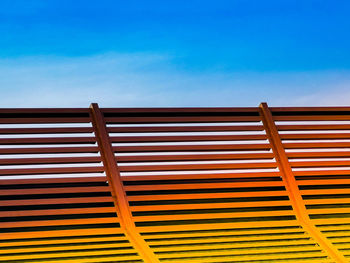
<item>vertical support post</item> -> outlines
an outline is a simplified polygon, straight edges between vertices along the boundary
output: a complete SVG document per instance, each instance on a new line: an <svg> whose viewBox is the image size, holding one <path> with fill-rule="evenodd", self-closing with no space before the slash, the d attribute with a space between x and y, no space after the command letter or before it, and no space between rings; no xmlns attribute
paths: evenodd
<svg viewBox="0 0 350 263"><path fill-rule="evenodd" d="M146 263L156 263L160 262L148 245L138 232L132 217L125 191L124 190L123 184L109 137L103 115L100 110L97 103L92 103L90 107L90 111L94 130L97 140L107 177L112 190L112 194L117 214L120 220L120 225L127 237L144 261Z"/></svg>
<svg viewBox="0 0 350 263"><path fill-rule="evenodd" d="M296 180L290 165L277 129L270 110L268 107L267 103L261 103L259 109L263 124L274 155L288 194L292 204L293 210L295 211L296 217L305 230L309 233L325 252L327 252L330 257L338 263L344 263L348 262L344 256L340 252L319 230L312 222L309 216L303 200Z"/></svg>

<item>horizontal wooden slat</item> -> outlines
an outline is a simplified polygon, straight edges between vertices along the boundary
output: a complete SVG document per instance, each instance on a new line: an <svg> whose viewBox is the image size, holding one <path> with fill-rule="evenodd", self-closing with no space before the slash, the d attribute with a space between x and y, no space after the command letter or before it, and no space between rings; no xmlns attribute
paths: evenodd
<svg viewBox="0 0 350 263"><path fill-rule="evenodd" d="M77 118L71 117L67 117L63 118L57 117L56 118L50 117L44 117L42 118L38 117L18 118L1 118L1 114L0 116L0 124L28 124L49 123L88 123L90 122L90 118L86 117L75 117Z"/></svg>
<svg viewBox="0 0 350 263"><path fill-rule="evenodd" d="M128 241L125 236L121 235L111 234L113 235L99 236L100 235L83 236L59 237L55 239L54 237L49 239L28 239L20 240L22 239L15 240L11 240L6 242L4 241L0 242L0 246L1 252L5 252L7 250L12 250L14 251L23 249L24 250L32 250L41 249L45 246L57 246L61 245L66 247L66 244L87 244L95 242L117 242L123 245L123 244L130 245L127 241Z"/></svg>
<svg viewBox="0 0 350 263"><path fill-rule="evenodd" d="M27 210L5 211L0 211L0 218L5 217L16 217L20 222L21 218L19 217L32 216L36 216L57 215L62 215L81 214L85 214L106 213L111 213L115 212L115 208L113 207L94 207L90 208L76 208L54 209L47 209ZM0 225L1 227L1 222Z"/></svg>
<svg viewBox="0 0 350 263"><path fill-rule="evenodd" d="M204 179L217 179L240 178L248 178L271 177L280 177L279 172L265 172L260 171L258 172L236 173L218 173L184 174L173 174L169 175L165 174L159 175L123 175L122 178L123 181L133 181L156 180L169 180Z"/></svg>
<svg viewBox="0 0 350 263"><path fill-rule="evenodd" d="M42 114L40 115L46 114L54 118L55 114L67 114L71 115L82 114L88 114L89 112L88 108L0 108L0 114L16 114L21 115L21 114L25 115L38 114Z"/></svg>
<svg viewBox="0 0 350 263"><path fill-rule="evenodd" d="M180 142L201 141L226 141L249 140L265 140L267 139L266 135L260 134L254 135L248 134L246 135L195 135L187 136L189 135L173 136L116 136L110 137L111 142Z"/></svg>
<svg viewBox="0 0 350 263"><path fill-rule="evenodd" d="M185 116L183 117L105 117L106 123L121 123L119 124L126 123L135 123L139 124L148 123L208 123L213 122L217 123L224 122L260 122L260 116L208 116L190 117Z"/></svg>
<svg viewBox="0 0 350 263"><path fill-rule="evenodd" d="M13 233L1 233L1 237L2 241L8 240L11 241L15 240L22 241L26 239L37 238L51 238L72 237L81 236L81 237L85 236L98 235L104 235L123 234L123 230L116 225L116 227L97 228L90 228L86 231L82 231L81 229L59 230L36 231L21 232Z"/></svg>
<svg viewBox="0 0 350 263"><path fill-rule="evenodd" d="M120 113L127 114L136 113L140 114L161 113L161 114L168 113L168 114L173 113L188 113L186 114L195 113L199 113L203 114L208 113L241 113L239 112L246 113L256 113L258 116L258 107L182 107L184 108L178 107L161 107L153 108L138 107L136 108L100 108L101 112L105 114L122 114Z"/></svg>
<svg viewBox="0 0 350 263"><path fill-rule="evenodd" d="M130 244L126 243L122 243L118 242L120 243L102 244L85 244L83 243L79 245L78 244L68 247L63 245L59 246L58 246L34 247L15 248L9 249L0 249L0 260L1 258L1 254L12 253L39 253L56 252L67 251L67 249L71 249L77 251L81 250L96 249L112 249L112 248L116 249L121 248L121 249L126 248L124 247L130 248ZM13 256L16 257L16 255Z"/></svg>
<svg viewBox="0 0 350 263"><path fill-rule="evenodd" d="M299 180L298 183L300 185L331 185L338 184L343 185L347 184L350 185L350 179L324 179L320 180ZM349 192L350 194L350 191Z"/></svg>
<svg viewBox="0 0 350 263"><path fill-rule="evenodd" d="M0 170L0 175L25 175L46 174L56 174L77 173L100 173L104 172L104 168L99 166L95 166L97 167L72 167L50 168L42 168L12 169L4 169Z"/></svg>
<svg viewBox="0 0 350 263"><path fill-rule="evenodd" d="M134 133L159 132L210 132L227 131L225 132L232 131L263 131L263 125L230 125L232 126L227 125L223 126L224 125L203 126L205 125L197 126L184 126L178 125L176 126L141 126L119 127L107 126L107 131L110 133Z"/></svg>
<svg viewBox="0 0 350 263"><path fill-rule="evenodd" d="M316 151L318 152L312 151L314 152L287 152L286 154L288 158L309 158L328 157L338 158L345 157L350 157L350 151Z"/></svg>
<svg viewBox="0 0 350 263"><path fill-rule="evenodd" d="M63 198L39 199L23 199L19 201L17 200L0 200L0 207L11 206L17 206L38 205L44 205L69 204L73 204L92 203L96 203L113 202L113 198L110 196L111 197L105 196L101 196L103 197L81 197L71 198L67 197Z"/></svg>
<svg viewBox="0 0 350 263"><path fill-rule="evenodd" d="M280 227L301 226L296 220L279 220L277 221L266 221L244 222L244 225L242 222L220 223L210 224L206 223L190 224L174 225L170 225L162 226L164 225L154 226L137 226L138 231L141 233L154 233L161 232L182 231L194 231L198 230L200 231L204 230L227 229L243 229L243 230L251 228L254 229L259 228L264 228L273 226L274 227ZM268 222L274 222L272 224Z"/></svg>
<svg viewBox="0 0 350 263"><path fill-rule="evenodd" d="M18 260L27 260L29 255L32 260L38 259L43 260L47 260L47 262L52 262L51 258L54 260L59 260L55 262L95 262L99 260L97 256L100 256L106 260L111 259L118 260L122 260L139 259L134 250L135 249L127 249L123 248L119 249L117 248L113 250L105 250L79 251L80 250L74 251L67 251L63 253L53 252L55 253L43 253L28 255L22 255L2 256L0 259L3 260L7 260L11 259ZM73 259L70 257L80 257L82 258ZM106 257L110 255L113 257ZM133 255L129 255L133 253Z"/></svg>
<svg viewBox="0 0 350 263"><path fill-rule="evenodd" d="M227 182L221 183L209 183L195 184L191 183L187 184L172 184L150 185L128 185L123 187L127 191L144 191L149 190L147 191L158 190L174 190L197 189L212 189L227 188L262 187L280 186L284 186L284 183L280 181L267 181L269 182L261 181L255 182L236 182L232 183Z"/></svg>
<svg viewBox="0 0 350 263"><path fill-rule="evenodd" d="M300 168L305 167L303 168L318 167L348 167L350 166L350 162L348 160L344 161L336 160L328 161L330 160L321 160L319 161L296 161L290 162L291 167L296 168Z"/></svg>
<svg viewBox="0 0 350 263"><path fill-rule="evenodd" d="M75 219L53 220L45 220L29 221L7 222L1 222L0 225L0 233L1 231L2 233L1 228L12 228L31 227L52 226L65 226L74 225L95 224L99 224L118 223L119 219L116 217L108 217L104 218L87 218L89 219L83 218Z"/></svg>
<svg viewBox="0 0 350 263"><path fill-rule="evenodd" d="M27 148L0 148L0 154L35 154L56 153L96 153L99 151L97 146L82 146L80 147L52 147L48 148L46 147L40 148L33 148L35 147Z"/></svg>
<svg viewBox="0 0 350 263"><path fill-rule="evenodd" d="M305 142L301 143L283 143L283 146L287 149L298 149L317 148L350 148L350 142L318 142L316 143Z"/></svg>
<svg viewBox="0 0 350 263"><path fill-rule="evenodd" d="M96 140L94 137L45 137L41 138L0 138L0 145L22 145L51 144L95 144Z"/></svg>
<svg viewBox="0 0 350 263"><path fill-rule="evenodd" d="M301 113L306 112L313 112L317 114L319 112L349 112L350 115L350 107L343 106L317 107L307 107L303 106L305 107L269 107L269 108L272 113L279 114L288 114L291 112L297 112Z"/></svg>
<svg viewBox="0 0 350 263"><path fill-rule="evenodd" d="M221 229L213 229L205 231L198 230L198 231L165 232L161 233L143 233L142 235L150 244L155 245L164 242L164 238L174 242L180 243L188 241L189 243L197 241L194 240L205 240L209 239L224 240L229 240L232 242L239 242L246 240L248 244L255 243L264 241L269 242L278 242L282 239L286 239L290 241L296 240L297 241L305 240L305 238L309 239L311 237L300 228L302 227L295 227L290 227L260 228L234 229L227 228Z"/></svg>
<svg viewBox="0 0 350 263"><path fill-rule="evenodd" d="M301 176L299 177L306 176L317 176L332 175L336 176L337 175L350 175L350 169L343 169L341 170L317 170L299 171L295 171L293 172L295 176Z"/></svg>
<svg viewBox="0 0 350 263"><path fill-rule="evenodd" d="M0 134L58 134L77 133L92 133L93 131L92 127L56 127L54 128L45 127L41 128L0 128Z"/></svg>
<svg viewBox="0 0 350 263"><path fill-rule="evenodd" d="M50 157L42 158L13 158L9 159L9 158L0 159L0 165L17 165L38 164L61 164L82 163L97 163L101 162L101 158L99 157L93 157L87 156L85 157L58 157L54 158Z"/></svg>
<svg viewBox="0 0 350 263"><path fill-rule="evenodd" d="M36 178L16 179L4 179L0 180L0 185L14 185L33 184L58 184L73 183L80 182L78 183L95 182L106 182L108 177L104 176L92 176L90 177L76 177L70 178L72 177L60 178Z"/></svg>
<svg viewBox="0 0 350 263"><path fill-rule="evenodd" d="M227 203L193 204L188 204L166 205L154 205L132 206L130 207L131 211L160 211L171 210L202 209L209 209L228 208L232 208L255 207L278 206L287 206L291 205L290 201L286 200L282 201L277 200L277 201L273 200L271 201L267 201L245 202Z"/></svg>
<svg viewBox="0 0 350 263"><path fill-rule="evenodd" d="M277 165L271 162L256 162L252 163L237 163L215 164L184 164L162 165L137 165L123 166L119 166L119 170L122 172L147 171L169 171L192 170L206 170L229 169L250 169L271 168L275 168Z"/></svg>
<svg viewBox="0 0 350 263"><path fill-rule="evenodd" d="M350 120L350 112L349 115L310 115L294 116L290 115L286 116L273 116L273 119L276 121L337 121Z"/></svg>
<svg viewBox="0 0 350 263"><path fill-rule="evenodd" d="M129 196L126 198L130 201L143 201L164 200L192 200L199 199L222 198L230 198L251 197L274 196L287 196L287 191L262 191L256 192L252 191L246 192L242 192L220 193L209 193L201 194L196 193L180 194L174 194L152 195L141 195Z"/></svg>
<svg viewBox="0 0 350 263"><path fill-rule="evenodd" d="M305 124L303 125L277 125L278 130L283 131L291 131L310 130L350 130L350 124L330 124L332 125L326 124Z"/></svg>
<svg viewBox="0 0 350 263"><path fill-rule="evenodd" d="M186 160L190 161L201 160L240 160L263 159L273 159L274 157L272 153L259 153L251 152L253 153L248 153L226 154L191 154L163 155L159 154L151 155L120 155L116 154L116 158L118 163L126 162L147 161L182 161ZM350 151L349 154L350 157Z"/></svg>
<svg viewBox="0 0 350 263"><path fill-rule="evenodd" d="M107 186L95 186L93 187L71 187L49 188L42 188L20 189L2 189L0 192L0 196L17 195L33 195L48 194L69 193L83 193L104 192L110 192L110 188Z"/></svg>
<svg viewBox="0 0 350 263"><path fill-rule="evenodd" d="M314 140L333 139L349 139L350 137L350 133L319 133L317 134L308 133L304 134L281 134L280 137L281 139L290 140Z"/></svg>
<svg viewBox="0 0 350 263"><path fill-rule="evenodd" d="M112 148L116 152L158 152L163 151L161 152L172 151L201 151L224 150L232 150L230 151L239 150L270 150L270 145L262 143L260 144L236 144L214 145L167 145L145 146L140 145L136 146L116 146Z"/></svg>
<svg viewBox="0 0 350 263"><path fill-rule="evenodd" d="M256 221L260 221L260 218L263 217L288 216L293 216L294 212L291 210L283 210L279 211L268 211L242 212L220 213L216 213L194 214L181 214L163 215L141 216L134 216L133 219L137 222L141 222L164 221L193 220L208 219L213 219L236 218L246 218L248 217L253 218L257 218ZM272 222L276 220L271 219Z"/></svg>

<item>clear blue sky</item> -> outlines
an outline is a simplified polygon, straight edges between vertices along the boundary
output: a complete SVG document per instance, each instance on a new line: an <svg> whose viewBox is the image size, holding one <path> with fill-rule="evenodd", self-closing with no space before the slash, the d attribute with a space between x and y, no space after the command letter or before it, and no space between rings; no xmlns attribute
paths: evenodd
<svg viewBox="0 0 350 263"><path fill-rule="evenodd" d="M187 0L165 1L51 0L0 0L0 107L87 107L90 102L98 102L101 106L118 107L165 106L254 106L263 100L275 106L296 105L350 105L350 1L325 0L313 1L266 0L196 1Z"/></svg>

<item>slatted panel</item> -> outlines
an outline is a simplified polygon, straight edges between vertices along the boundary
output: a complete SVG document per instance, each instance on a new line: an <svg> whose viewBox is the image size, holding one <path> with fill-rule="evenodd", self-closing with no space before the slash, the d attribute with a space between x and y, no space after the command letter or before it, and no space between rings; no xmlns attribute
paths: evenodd
<svg viewBox="0 0 350 263"><path fill-rule="evenodd" d="M292 168L307 209L313 223L332 241L336 248L344 254L346 258L350 259L350 240L349 236L350 230L350 149L350 108L342 107L344 108L272 108L273 115L276 122L282 139Z"/></svg>
<svg viewBox="0 0 350 263"><path fill-rule="evenodd" d="M286 182L279 170L257 108L152 108L101 109L104 118L96 125L105 125L109 136L99 136L114 153L118 169L111 176L117 178L120 172L123 184L117 195L125 191L129 207L123 207L124 218L119 219L116 213L122 204L114 197L115 189L109 185L105 173L108 163L102 164L100 150L105 151L95 137L96 127L92 127L89 109L0 109L0 262L140 262L151 263L158 258L162 262L336 262L322 243L319 234L306 226L314 224L343 255L350 259L350 217L349 206L350 166L350 107L326 108L270 108L292 170L290 176L295 177L300 190L286 191ZM303 198L301 206L306 205L306 222L295 217L301 212L293 209L291 200L300 193ZM130 215L140 235L127 228Z"/></svg>
<svg viewBox="0 0 350 263"><path fill-rule="evenodd" d="M88 109L41 109L11 110L1 109L0 114L0 250L0 262L126 262L143 262L140 257L127 239L120 227L109 185L106 178L90 120Z"/></svg>
<svg viewBox="0 0 350 263"><path fill-rule="evenodd" d="M142 236L162 262L332 262L301 227L297 221L267 139L257 108L232 108L230 109L102 109L118 166L135 223Z"/></svg>

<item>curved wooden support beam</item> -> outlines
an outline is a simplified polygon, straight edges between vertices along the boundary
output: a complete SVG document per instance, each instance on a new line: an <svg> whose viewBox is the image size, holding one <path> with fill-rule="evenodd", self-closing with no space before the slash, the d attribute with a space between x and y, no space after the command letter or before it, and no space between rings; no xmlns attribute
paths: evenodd
<svg viewBox="0 0 350 263"><path fill-rule="evenodd" d="M316 227L312 222L309 216L300 192L295 178L286 154L280 137L278 131L267 103L260 103L260 113L264 127L279 169L287 191L297 218L304 229L310 234L323 250L327 252L330 257L338 263L345 263L349 261L340 252Z"/></svg>
<svg viewBox="0 0 350 263"><path fill-rule="evenodd" d="M90 107L90 111L94 130L97 140L107 177L112 190L112 194L117 214L120 221L121 228L123 229L127 237L144 261L146 263L156 263L160 262L148 245L138 232L134 223L124 189L123 184L117 164L107 130L103 115L100 110L97 103L92 103Z"/></svg>

